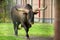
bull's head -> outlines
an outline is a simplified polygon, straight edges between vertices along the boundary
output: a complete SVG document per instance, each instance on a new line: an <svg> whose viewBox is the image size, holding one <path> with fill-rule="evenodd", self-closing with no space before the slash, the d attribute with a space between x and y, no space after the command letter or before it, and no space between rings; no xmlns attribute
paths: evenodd
<svg viewBox="0 0 60 40"><path fill-rule="evenodd" d="M28 14L26 15L29 22L30 24L34 23L31 21L35 18L33 18L35 13L36 15L38 13L40 9L38 8L31 10L24 8L17 8L17 10L25 14Z"/></svg>
<svg viewBox="0 0 60 40"><path fill-rule="evenodd" d="M33 23L34 18L34 14L36 14L41 10L43 9L39 8L33 9L21 8L17 8L17 10L25 14L28 14L27 17L29 21L30 24Z"/></svg>

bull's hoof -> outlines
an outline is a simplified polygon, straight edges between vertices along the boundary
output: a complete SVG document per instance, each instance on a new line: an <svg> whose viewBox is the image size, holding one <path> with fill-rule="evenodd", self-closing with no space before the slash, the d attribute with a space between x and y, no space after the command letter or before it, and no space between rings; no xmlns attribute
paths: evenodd
<svg viewBox="0 0 60 40"><path fill-rule="evenodd" d="M19 31L23 26L22 24L20 28L19 26L18 29Z"/></svg>
<svg viewBox="0 0 60 40"><path fill-rule="evenodd" d="M23 27L19 27L17 29L19 30Z"/></svg>
<svg viewBox="0 0 60 40"><path fill-rule="evenodd" d="M15 34L15 36L18 36L18 34Z"/></svg>
<svg viewBox="0 0 60 40"><path fill-rule="evenodd" d="M26 37L26 40L30 40L30 38L28 37Z"/></svg>
<svg viewBox="0 0 60 40"><path fill-rule="evenodd" d="M29 35L26 35L27 39L29 39Z"/></svg>
<svg viewBox="0 0 60 40"><path fill-rule="evenodd" d="M30 38L27 38L27 40L30 40Z"/></svg>
<svg viewBox="0 0 60 40"><path fill-rule="evenodd" d="M20 26L23 27L23 25Z"/></svg>
<svg viewBox="0 0 60 40"><path fill-rule="evenodd" d="M26 40L30 40L30 38L25 37Z"/></svg>
<svg viewBox="0 0 60 40"><path fill-rule="evenodd" d="M19 31L21 28L18 28Z"/></svg>
<svg viewBox="0 0 60 40"><path fill-rule="evenodd" d="M15 34L15 36L18 36L18 34Z"/></svg>

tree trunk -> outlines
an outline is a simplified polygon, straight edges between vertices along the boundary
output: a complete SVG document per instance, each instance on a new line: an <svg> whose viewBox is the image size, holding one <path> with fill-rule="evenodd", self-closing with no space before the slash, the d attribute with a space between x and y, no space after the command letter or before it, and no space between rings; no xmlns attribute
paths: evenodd
<svg viewBox="0 0 60 40"><path fill-rule="evenodd" d="M55 0L55 36L54 40L60 40L60 0Z"/></svg>

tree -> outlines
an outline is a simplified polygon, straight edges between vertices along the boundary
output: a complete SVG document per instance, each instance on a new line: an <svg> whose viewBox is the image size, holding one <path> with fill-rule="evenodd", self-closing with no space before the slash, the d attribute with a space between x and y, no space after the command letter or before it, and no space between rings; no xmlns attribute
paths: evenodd
<svg viewBox="0 0 60 40"><path fill-rule="evenodd" d="M60 40L60 0L55 0L55 36L54 40Z"/></svg>
<svg viewBox="0 0 60 40"><path fill-rule="evenodd" d="M10 11L12 6L12 2L14 1L10 0L0 0L0 10L3 10L1 11L0 12L0 21L1 21L5 22L7 18L7 17L11 17L8 15L10 15ZM1 20L2 19L4 20Z"/></svg>
<svg viewBox="0 0 60 40"><path fill-rule="evenodd" d="M0 10L2 10L2 14L0 16L3 15L2 17L3 17L3 19L5 23L5 13L6 13L5 8L7 4L7 0L0 0L0 7L1 9ZM1 11L0 12L1 12ZM4 13L5 12L5 13Z"/></svg>

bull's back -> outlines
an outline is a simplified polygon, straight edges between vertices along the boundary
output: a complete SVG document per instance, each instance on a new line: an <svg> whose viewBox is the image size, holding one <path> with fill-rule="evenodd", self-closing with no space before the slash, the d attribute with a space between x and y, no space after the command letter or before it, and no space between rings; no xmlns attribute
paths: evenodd
<svg viewBox="0 0 60 40"><path fill-rule="evenodd" d="M16 6L12 8L11 12L11 16L12 20L16 21L20 21L21 22L22 21L23 22L27 20L26 15L20 11L19 11L15 8L18 8Z"/></svg>

